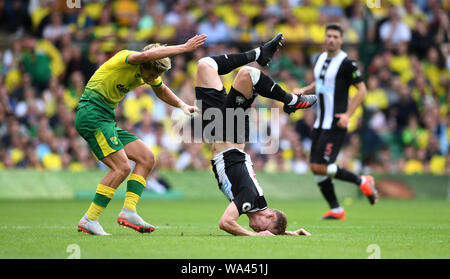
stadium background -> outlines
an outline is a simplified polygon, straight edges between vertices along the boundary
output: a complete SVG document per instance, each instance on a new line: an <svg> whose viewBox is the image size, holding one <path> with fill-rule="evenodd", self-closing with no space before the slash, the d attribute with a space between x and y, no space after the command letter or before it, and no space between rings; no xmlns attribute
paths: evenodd
<svg viewBox="0 0 450 279"><path fill-rule="evenodd" d="M449 109L450 33L449 19L450 1L422 0L406 1L349 0L229 1L134 1L130 0L94 1L70 1L75 7L69 8L66 0L0 0L0 220L0 258L46 258L216 259L383 258L449 258L450 213L448 205L450 164L449 145L450 114ZM162 78L185 102L194 103L192 82L197 60L204 55L249 49L272 37L277 32L283 32L286 42L266 71L288 90L312 82L311 63L321 50L325 23L338 20L345 28L345 50L358 64L368 88L367 96L351 121L350 132L338 160L340 164L356 172L374 174L379 192L384 196L373 208L353 184L336 181L336 193L349 218L344 222L323 222L319 217L327 208L308 166L309 133L314 117L314 109L300 111L288 117L281 113L279 153L270 155L258 154L259 144L247 145L269 206L285 211L289 219L289 230L305 227L313 237L238 238L219 230L217 223L227 204L209 168L210 152L200 144L174 144L172 114L177 111L159 101L148 88L139 88L129 93L117 110L118 125L138 134L158 156L158 166L150 182L153 191L145 191L138 205L138 213L157 227L157 231L148 236L117 226L117 214L123 206L126 185L121 185L101 217L101 223L112 238L92 237L76 232L76 225L93 196L95 187L107 170L93 158L87 146L73 126L74 111L85 84L96 68L116 51L125 48L139 50L149 42L182 43L195 33L207 33L208 43L194 53L172 57L173 68ZM280 105L258 97L255 106L266 108ZM144 265L154 271L167 265L147 260ZM395 21L393 4L400 18L393 33L390 23ZM234 73L224 76L225 87L230 87ZM295 262L293 271L313 265ZM243 217L238 220L244 228L249 222ZM163 182L171 185L171 191L164 191ZM385 196L411 198L406 200L392 199ZM377 256L370 247L379 247Z"/></svg>
<svg viewBox="0 0 450 279"><path fill-rule="evenodd" d="M279 32L283 33L286 42L266 71L288 91L313 82L312 61L322 49L325 23L340 22L344 28L345 49L362 71L368 90L364 101L351 119L348 136L338 159L339 164L357 173L443 176L450 174L450 155L448 151L450 135L450 28L449 21L450 1L401 0L377 1L342 0L230 1L140 1L126 0L104 1L80 1L80 8L69 8L66 0L17 1L0 0L0 168L4 182L18 176L13 170L40 170L80 172L105 168L96 161L74 127L75 108L87 81L99 65L120 49L139 50L149 42L180 44L199 32L209 35L205 46L190 54L173 57L171 70L163 76L164 82L188 103L194 104L193 81L197 60L206 55L240 51L257 46ZM168 175L187 170L208 170L211 154L203 144L175 143L171 117L173 109L155 97L150 88L141 87L127 94L117 109L118 125L140 136L157 156L157 166L152 177L158 178L158 172ZM276 154L259 154L259 143L248 145L247 150L252 157L255 170L266 173L309 174L308 164L311 126L314 120L314 109L280 117L280 148ZM270 108L281 104L259 97L255 106ZM223 77L225 87L230 88L235 73ZM356 92L355 88L350 88L350 96Z"/></svg>

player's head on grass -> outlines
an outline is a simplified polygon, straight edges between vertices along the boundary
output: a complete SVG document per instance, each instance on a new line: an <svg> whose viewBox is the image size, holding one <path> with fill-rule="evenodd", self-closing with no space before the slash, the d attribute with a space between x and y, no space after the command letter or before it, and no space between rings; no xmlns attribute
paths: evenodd
<svg viewBox="0 0 450 279"><path fill-rule="evenodd" d="M141 64L141 71L142 77L145 82L149 82L154 80L159 76L170 69L171 67L171 61L169 57L153 60L151 60ZM165 46L157 43L153 43L148 45L143 48L143 51L145 51L162 47L164 47Z"/></svg>
<svg viewBox="0 0 450 279"><path fill-rule="evenodd" d="M286 215L283 211L276 209L268 209L267 214L248 214L249 218L249 226L256 232L266 231L267 230L274 234L282 234L286 231L287 223L287 219Z"/></svg>
<svg viewBox="0 0 450 279"><path fill-rule="evenodd" d="M327 52L332 53L339 51L343 43L343 30L340 24L336 23L331 23L326 26L325 40L325 44Z"/></svg>

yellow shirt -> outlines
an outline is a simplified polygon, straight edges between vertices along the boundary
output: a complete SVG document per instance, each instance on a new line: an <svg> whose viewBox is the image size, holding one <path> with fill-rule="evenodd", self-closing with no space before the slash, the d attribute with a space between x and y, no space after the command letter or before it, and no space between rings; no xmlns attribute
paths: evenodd
<svg viewBox="0 0 450 279"><path fill-rule="evenodd" d="M320 14L319 7L310 5L306 6L299 6L295 7L292 11L293 15L299 19L302 23L308 24L317 22L320 16Z"/></svg>
<svg viewBox="0 0 450 279"><path fill-rule="evenodd" d="M404 169L404 173L408 174L409 175L416 174L420 174L424 173L424 166L422 162L416 159L411 159L406 162Z"/></svg>
<svg viewBox="0 0 450 279"><path fill-rule="evenodd" d="M61 75L65 70L66 66L63 60L61 53L49 40L43 39L39 40L35 48L35 51L39 52L43 52L45 53L50 57L51 61L50 67L51 69L51 73L53 77L57 77Z"/></svg>
<svg viewBox="0 0 450 279"><path fill-rule="evenodd" d="M260 14L261 14L261 7L262 6L251 3L243 3L240 7L240 12L252 19Z"/></svg>
<svg viewBox="0 0 450 279"><path fill-rule="evenodd" d="M228 26L234 28L238 26L239 24L239 17L233 10L232 6L229 4L219 4L214 8L214 12L220 17L221 17Z"/></svg>
<svg viewBox="0 0 450 279"><path fill-rule="evenodd" d="M316 43L322 43L324 42L325 32L325 26L320 24L313 23L307 27L307 32L309 39Z"/></svg>
<svg viewBox="0 0 450 279"><path fill-rule="evenodd" d="M364 98L364 106L368 108L373 108L386 109L389 105L389 103L386 92L382 89L380 88L376 88L376 89L372 91L368 90Z"/></svg>
<svg viewBox="0 0 450 279"><path fill-rule="evenodd" d="M95 20L98 20L100 17L103 10L105 4L102 2L92 2L90 3L86 3L84 9L84 13L89 17Z"/></svg>
<svg viewBox="0 0 450 279"><path fill-rule="evenodd" d="M298 24L294 26L287 24L281 24L277 26L277 32L283 33L282 34L286 41L291 42L300 42L306 39L306 31L304 26L300 24Z"/></svg>
<svg viewBox="0 0 450 279"><path fill-rule="evenodd" d="M5 78L5 84L9 91L11 92L18 87L21 83L22 78L21 73L22 72L18 69L14 68L14 69L9 70Z"/></svg>
<svg viewBox="0 0 450 279"><path fill-rule="evenodd" d="M16 164L23 160L25 158L25 154L24 153L21 149L15 148L14 148L11 153L11 158L14 164Z"/></svg>
<svg viewBox="0 0 450 279"><path fill-rule="evenodd" d="M61 170L62 168L62 160L61 156L55 153L49 153L43 157L42 162L44 166L45 169L50 170Z"/></svg>
<svg viewBox="0 0 450 279"><path fill-rule="evenodd" d="M32 12L31 17L31 18L33 29L37 29L39 25L45 17L51 13L51 8L47 7L38 7Z"/></svg>
<svg viewBox="0 0 450 279"><path fill-rule="evenodd" d="M129 55L138 52L127 50L122 50L117 53L97 69L97 70L88 82L85 88L92 90L101 95L111 108L115 108L120 101L124 98L125 94L137 87L146 84L142 78L139 64L129 64L127 61ZM149 84L153 87L158 87L162 85L162 80L160 76Z"/></svg>
<svg viewBox="0 0 450 279"><path fill-rule="evenodd" d="M433 155L433 156L430 161L430 169L432 174L441 175L445 174L446 159L444 156L438 155Z"/></svg>
<svg viewBox="0 0 450 279"><path fill-rule="evenodd" d="M113 51L116 45L117 41L116 37L115 36L117 33L116 26L111 23L103 26L101 25L95 26L93 30L93 34L96 39L100 39L100 47L99 47L101 51L109 53Z"/></svg>
<svg viewBox="0 0 450 279"><path fill-rule="evenodd" d="M400 79L403 84L407 84L413 77L414 79L414 74L412 70L411 62L410 61L410 57L407 55L403 55L401 56L394 56L391 60L389 67L391 70L400 74Z"/></svg>
<svg viewBox="0 0 450 279"><path fill-rule="evenodd" d="M131 23L131 18L137 16L139 16L139 5L137 1L129 0L118 0L113 2L113 11L117 21L120 25L130 25Z"/></svg>

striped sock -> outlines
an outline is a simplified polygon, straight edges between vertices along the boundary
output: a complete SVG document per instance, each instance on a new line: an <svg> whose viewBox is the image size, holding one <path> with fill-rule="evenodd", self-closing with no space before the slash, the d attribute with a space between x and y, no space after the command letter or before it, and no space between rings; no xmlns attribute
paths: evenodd
<svg viewBox="0 0 450 279"><path fill-rule="evenodd" d="M115 189L111 187L102 184L98 184L95 196L87 212L86 213L87 217L91 220L97 220L102 211L104 210L110 201L113 196L115 192Z"/></svg>
<svg viewBox="0 0 450 279"><path fill-rule="evenodd" d="M132 211L136 211L136 206L139 200L146 185L146 181L144 177L140 175L132 173L129 177L127 184L127 191L124 204L124 208L128 209Z"/></svg>

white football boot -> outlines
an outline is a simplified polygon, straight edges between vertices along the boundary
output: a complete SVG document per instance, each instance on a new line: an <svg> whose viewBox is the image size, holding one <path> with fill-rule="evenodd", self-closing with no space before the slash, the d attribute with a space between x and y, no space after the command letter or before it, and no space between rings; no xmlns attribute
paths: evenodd
<svg viewBox="0 0 450 279"><path fill-rule="evenodd" d="M110 234L105 232L104 230L98 221L99 220L91 220L86 216L88 215L84 215L81 219L78 224L78 231L80 232L82 231L89 234L94 235L99 235L103 236L112 235Z"/></svg>
<svg viewBox="0 0 450 279"><path fill-rule="evenodd" d="M128 209L124 208L123 208L118 217L117 222L119 225L131 228L138 232L143 233L150 233L154 231L156 227L146 222L138 215L136 211L132 211Z"/></svg>

